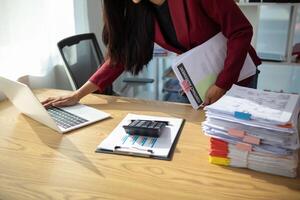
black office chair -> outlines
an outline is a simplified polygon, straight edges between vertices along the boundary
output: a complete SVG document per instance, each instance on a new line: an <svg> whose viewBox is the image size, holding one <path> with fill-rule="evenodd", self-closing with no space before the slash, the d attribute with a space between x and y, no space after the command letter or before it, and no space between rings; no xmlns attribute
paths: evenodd
<svg viewBox="0 0 300 200"><path fill-rule="evenodd" d="M57 44L62 57L67 68L75 85L76 89L78 89L90 78L92 74L94 74L104 61L104 59L100 49L99 45L95 36L93 33L88 33L86 34L82 34L73 36L62 40ZM104 94L109 95L113 94L112 84L105 89Z"/></svg>

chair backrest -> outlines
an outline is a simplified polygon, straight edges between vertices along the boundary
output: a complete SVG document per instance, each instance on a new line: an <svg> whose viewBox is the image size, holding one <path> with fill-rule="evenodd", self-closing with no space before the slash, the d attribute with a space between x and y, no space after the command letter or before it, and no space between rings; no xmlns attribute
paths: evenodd
<svg viewBox="0 0 300 200"><path fill-rule="evenodd" d="M83 34L77 35L63 39L57 44L62 57L67 68L75 85L76 89L80 88L97 70L103 63L104 59L100 49L99 45L95 36L93 33ZM109 86L104 92L104 94L111 95L112 93L112 86Z"/></svg>

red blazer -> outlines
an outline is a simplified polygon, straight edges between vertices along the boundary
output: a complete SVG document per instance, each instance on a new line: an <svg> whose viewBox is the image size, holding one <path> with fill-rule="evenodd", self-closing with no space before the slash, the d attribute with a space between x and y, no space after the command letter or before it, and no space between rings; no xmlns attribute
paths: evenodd
<svg viewBox="0 0 300 200"><path fill-rule="evenodd" d="M253 30L251 25L234 1L235 0L168 0L169 8L179 44L180 43L187 51L203 43L221 31L228 39L227 49L227 57L224 63L224 67L217 79L215 84L224 89L228 89L235 83L237 83L240 71L244 63L247 54L248 52L257 66L261 63L254 49L250 44L253 34ZM106 61L90 79L90 81L97 85L100 91L113 82L124 70L123 66L112 67L109 65L109 61ZM175 52L179 54L184 53L168 44L165 40L156 19L155 24L155 42L167 50Z"/></svg>

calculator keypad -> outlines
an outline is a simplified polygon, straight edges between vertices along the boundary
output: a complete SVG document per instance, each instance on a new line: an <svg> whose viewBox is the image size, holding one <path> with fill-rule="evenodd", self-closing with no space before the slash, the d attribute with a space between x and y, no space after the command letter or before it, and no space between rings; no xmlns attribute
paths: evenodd
<svg viewBox="0 0 300 200"><path fill-rule="evenodd" d="M163 128L168 124L167 122L159 121L141 120L132 120L130 124L122 127L125 129L125 130L127 134L133 135L137 135L153 137L159 137L161 133Z"/></svg>

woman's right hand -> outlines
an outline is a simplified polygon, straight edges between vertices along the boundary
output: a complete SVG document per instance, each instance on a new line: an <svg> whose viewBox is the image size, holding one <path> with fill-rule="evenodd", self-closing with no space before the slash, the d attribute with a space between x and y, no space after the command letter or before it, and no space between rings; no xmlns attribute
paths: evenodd
<svg viewBox="0 0 300 200"><path fill-rule="evenodd" d="M47 108L53 106L57 107L70 106L77 104L80 100L82 98L88 94L89 94L99 89L97 85L89 81L87 81L81 88L75 91L69 95L57 97L51 97L43 101L42 100L42 105Z"/></svg>
<svg viewBox="0 0 300 200"><path fill-rule="evenodd" d="M41 102L44 107L47 108L53 106L58 107L71 106L77 104L80 100L80 98L77 92L76 91L71 94L63 96L55 97L50 97L47 99Z"/></svg>

